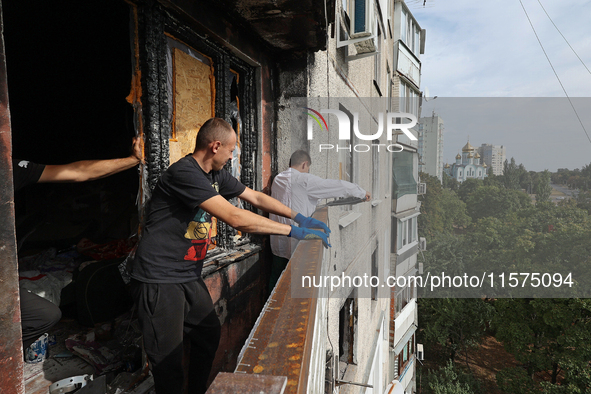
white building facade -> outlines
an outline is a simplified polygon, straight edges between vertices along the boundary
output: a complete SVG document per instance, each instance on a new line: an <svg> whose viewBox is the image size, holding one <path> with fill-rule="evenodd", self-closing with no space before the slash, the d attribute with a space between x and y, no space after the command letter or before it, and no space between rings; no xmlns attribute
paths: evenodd
<svg viewBox="0 0 591 394"><path fill-rule="evenodd" d="M486 164L490 169L491 167L494 175L503 175L503 169L504 163L506 159L506 148L502 145L496 145L485 143L478 148L478 152L481 157L481 162Z"/></svg>

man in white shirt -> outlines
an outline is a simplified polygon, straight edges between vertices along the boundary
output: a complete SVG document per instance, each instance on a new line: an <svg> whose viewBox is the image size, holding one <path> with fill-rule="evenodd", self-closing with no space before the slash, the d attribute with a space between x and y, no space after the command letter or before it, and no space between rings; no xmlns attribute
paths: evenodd
<svg viewBox="0 0 591 394"><path fill-rule="evenodd" d="M290 158L290 167L276 176L273 182L271 196L285 205L307 217L313 214L320 199L330 198L353 197L362 198L369 202L371 195L358 185L347 181L330 179L324 179L309 173L311 162L310 154L302 150L296 150ZM271 235L271 247L273 254L273 262L269 286L269 290L273 289L281 273L285 268L297 243L285 236L277 235ZM279 222L292 225L292 220L271 213L269 219Z"/></svg>

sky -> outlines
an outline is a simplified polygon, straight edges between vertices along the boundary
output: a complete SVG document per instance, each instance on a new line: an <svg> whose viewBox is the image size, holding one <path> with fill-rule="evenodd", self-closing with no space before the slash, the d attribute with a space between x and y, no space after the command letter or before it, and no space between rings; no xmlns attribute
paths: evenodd
<svg viewBox="0 0 591 394"><path fill-rule="evenodd" d="M591 162L591 91L591 13L591 0L508 0L486 1L464 0L428 0L423 8L423 0L407 0L407 5L422 28L426 30L425 52L421 57L422 69L421 90L433 98L423 102L422 116L429 116L435 111L444 121L444 162L451 162L469 138L472 145L477 146L486 143L505 146L508 158L513 157L529 170L540 171L547 169L555 171L559 168L579 168ZM527 12L535 30L561 82L557 78L540 45L524 11L522 4ZM573 110L564 90L572 100Z"/></svg>

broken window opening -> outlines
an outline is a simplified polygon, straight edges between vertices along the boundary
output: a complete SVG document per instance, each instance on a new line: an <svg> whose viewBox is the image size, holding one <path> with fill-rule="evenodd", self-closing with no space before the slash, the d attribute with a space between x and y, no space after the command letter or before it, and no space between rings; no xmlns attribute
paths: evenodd
<svg viewBox="0 0 591 394"><path fill-rule="evenodd" d="M357 332L358 318L358 305L356 296L352 293L350 297L346 299L344 304L339 313L339 359L341 363L350 364L356 364L356 353L355 349ZM347 368L345 367L343 371Z"/></svg>
<svg viewBox="0 0 591 394"><path fill-rule="evenodd" d="M153 190L161 173L173 162L193 151L195 137L201 124L212 116L223 118L231 124L237 133L237 147L235 155L226 168L246 186L256 190L256 156L258 140L255 107L255 69L222 47L195 32L158 5L152 9L143 11L139 31L149 31L152 35L146 38L148 51L144 55L143 69L148 93L144 98L145 104L143 109L147 129L152 131L146 135L149 159L148 187ZM215 221L217 231L213 246L228 250L251 241L249 236L238 232L223 222ZM253 211L250 205L236 199L230 203ZM158 53L168 60L162 66L156 59ZM225 252L221 250L212 254Z"/></svg>

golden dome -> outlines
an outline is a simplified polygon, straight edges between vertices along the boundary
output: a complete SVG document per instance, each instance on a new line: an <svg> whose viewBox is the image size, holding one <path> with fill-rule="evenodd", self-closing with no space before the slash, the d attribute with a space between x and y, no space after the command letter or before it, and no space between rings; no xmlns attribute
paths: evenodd
<svg viewBox="0 0 591 394"><path fill-rule="evenodd" d="M462 152L470 152L475 150L475 149L468 141L467 144L463 147Z"/></svg>
<svg viewBox="0 0 591 394"><path fill-rule="evenodd" d="M445 168L450 168L450 166L451 165L447 164L446 163Z"/></svg>
<svg viewBox="0 0 591 394"><path fill-rule="evenodd" d="M486 168L487 166L486 162L485 164L484 162L483 167Z"/></svg>
<svg viewBox="0 0 591 394"><path fill-rule="evenodd" d="M456 159L461 159L461 155L459 153L456 155Z"/></svg>
<svg viewBox="0 0 591 394"><path fill-rule="evenodd" d="M478 154L477 152L474 156L474 158L478 158L476 159L480 158L479 152Z"/></svg>
<svg viewBox="0 0 591 394"><path fill-rule="evenodd" d="M468 158L473 158L474 156L471 151L468 156Z"/></svg>

